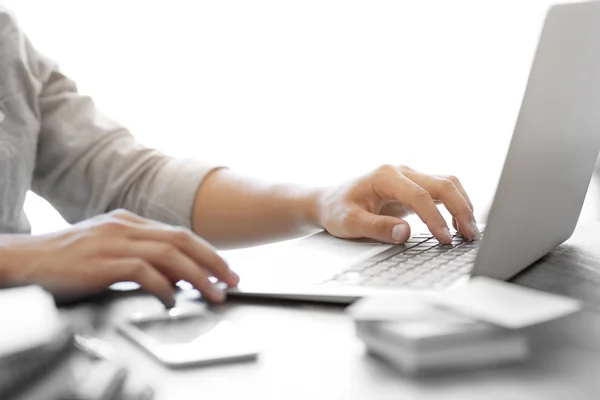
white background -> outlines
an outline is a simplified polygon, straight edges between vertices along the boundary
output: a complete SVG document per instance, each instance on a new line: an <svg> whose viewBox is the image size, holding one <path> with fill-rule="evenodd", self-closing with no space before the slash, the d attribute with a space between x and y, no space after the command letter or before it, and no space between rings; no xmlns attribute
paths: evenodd
<svg viewBox="0 0 600 400"><path fill-rule="evenodd" d="M175 156L208 159L221 162L241 171L270 179L315 184L330 184L364 172L382 163L406 164L428 172L455 174L464 182L482 219L492 197L518 111L544 15L552 1L544 0L465 1L239 0L232 1L34 0L2 1L13 10L36 47L59 62L65 72L78 82L81 92L92 95L101 109L130 128L141 142ZM65 226L58 215L36 196L29 196L25 208L37 233Z"/></svg>

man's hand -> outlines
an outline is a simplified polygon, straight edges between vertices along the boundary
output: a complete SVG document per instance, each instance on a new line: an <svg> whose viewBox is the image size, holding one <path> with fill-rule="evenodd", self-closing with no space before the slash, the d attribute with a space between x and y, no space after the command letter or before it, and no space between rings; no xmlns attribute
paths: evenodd
<svg viewBox="0 0 600 400"><path fill-rule="evenodd" d="M186 229L173 227L143 218L126 211L120 210L81 222L64 231L42 236L0 236L0 264L5 282L0 282L5 285L39 284L55 294L73 296L101 292L114 283L122 281L133 281L139 283L143 289L154 294L167 306L174 306L174 284L182 279L188 281L210 301L222 301L225 296L224 292L214 289L208 277L213 276L231 286L238 285L239 278L208 242Z"/></svg>
<svg viewBox="0 0 600 400"><path fill-rule="evenodd" d="M435 203L443 203L453 217L453 225L466 239L477 240L480 236L473 213L473 207L466 192L457 178L452 176L434 176L421 173L405 166L397 167L385 164L372 172L340 187L326 190L318 197L318 213L321 225L330 233L341 238L356 238L367 237L390 243L403 243L410 237L410 227L402 218L413 212L419 216L438 240L443 243L451 243L451 238L447 225Z"/></svg>

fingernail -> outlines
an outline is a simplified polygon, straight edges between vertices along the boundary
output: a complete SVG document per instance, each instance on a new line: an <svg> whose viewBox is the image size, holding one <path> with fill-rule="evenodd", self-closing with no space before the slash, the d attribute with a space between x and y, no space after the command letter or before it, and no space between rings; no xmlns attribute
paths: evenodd
<svg viewBox="0 0 600 400"><path fill-rule="evenodd" d="M450 243L452 242L452 237L448 228L446 227L445 226L442 230L442 234L443 238L442 238L445 242Z"/></svg>
<svg viewBox="0 0 600 400"><path fill-rule="evenodd" d="M215 301L220 302L224 300L226 295L225 291L220 289L213 286L212 291L212 296L214 300Z"/></svg>
<svg viewBox="0 0 600 400"><path fill-rule="evenodd" d="M172 295L168 297L164 299L163 298L163 303L167 309L170 309L176 306L176 301L174 295Z"/></svg>
<svg viewBox="0 0 600 400"><path fill-rule="evenodd" d="M393 227L392 232L392 237L393 241L398 242L404 241L408 234L408 230L406 225L402 224L398 224Z"/></svg>
<svg viewBox="0 0 600 400"><path fill-rule="evenodd" d="M235 286L239 283L240 279L239 275L233 271L231 269L229 272L230 285L233 286Z"/></svg>
<svg viewBox="0 0 600 400"><path fill-rule="evenodd" d="M474 222L471 223L471 227L473 234L473 240L475 240L476 241L481 239L481 233L477 226Z"/></svg>

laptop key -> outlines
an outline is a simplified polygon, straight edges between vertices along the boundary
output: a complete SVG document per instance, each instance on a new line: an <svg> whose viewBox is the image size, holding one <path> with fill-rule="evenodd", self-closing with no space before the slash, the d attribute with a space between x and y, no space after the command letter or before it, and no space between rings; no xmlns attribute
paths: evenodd
<svg viewBox="0 0 600 400"><path fill-rule="evenodd" d="M427 242L420 243L417 247L417 248L421 248L434 247L440 245L440 243L436 241L425 241Z"/></svg>
<svg viewBox="0 0 600 400"><path fill-rule="evenodd" d="M384 265L380 263L368 269L371 273L378 274L382 273L382 272L386 271L391 267L388 265Z"/></svg>
<svg viewBox="0 0 600 400"><path fill-rule="evenodd" d="M391 279L395 279L398 275L398 271L390 270L388 271L386 271L379 275L380 278L391 280Z"/></svg>
<svg viewBox="0 0 600 400"><path fill-rule="evenodd" d="M420 232L422 233L417 233L412 235L411 238L427 238L425 239L433 238L433 234L432 234L429 232Z"/></svg>
<svg viewBox="0 0 600 400"><path fill-rule="evenodd" d="M431 253L438 254L444 253L451 250L451 249L446 248L439 246L437 247L432 248L428 250L427 249L427 253Z"/></svg>
<svg viewBox="0 0 600 400"><path fill-rule="evenodd" d="M405 244L401 244L393 246L389 249L375 255L369 258L369 260L378 261L382 261L391 257L397 254L404 252L413 247L417 245L416 243L406 243Z"/></svg>
<svg viewBox="0 0 600 400"><path fill-rule="evenodd" d="M411 237L405 242L407 243L416 244L421 243L429 239L428 237Z"/></svg>
<svg viewBox="0 0 600 400"><path fill-rule="evenodd" d="M453 252L458 254L459 255L463 255L469 252L470 250L471 249L461 248L463 247L459 247L455 249L453 249Z"/></svg>
<svg viewBox="0 0 600 400"><path fill-rule="evenodd" d="M444 252L446 253L439 254L436 258L436 259L448 261L448 260L456 258L458 255L457 253L449 252Z"/></svg>
<svg viewBox="0 0 600 400"><path fill-rule="evenodd" d="M405 258L406 261L406 259L410 260L413 259L418 255L419 255L424 252L423 251L413 252L411 251L410 253L406 253L407 258Z"/></svg>
<svg viewBox="0 0 600 400"><path fill-rule="evenodd" d="M389 271L394 271L398 273L405 272L412 269L416 267L415 265L408 263L400 263L390 268Z"/></svg>
<svg viewBox="0 0 600 400"><path fill-rule="evenodd" d="M387 263L395 265L403 263L410 261L414 257L394 257L383 262L386 263Z"/></svg>

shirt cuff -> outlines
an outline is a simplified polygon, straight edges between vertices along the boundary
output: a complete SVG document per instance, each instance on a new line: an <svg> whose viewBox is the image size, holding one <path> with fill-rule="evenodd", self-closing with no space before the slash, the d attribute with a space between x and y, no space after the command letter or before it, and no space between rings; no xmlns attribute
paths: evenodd
<svg viewBox="0 0 600 400"><path fill-rule="evenodd" d="M169 159L157 172L153 185L154 196L147 208L145 217L172 225L185 227L191 229L193 208L198 190L206 177L215 170L223 167L222 165L209 163L193 159Z"/></svg>

